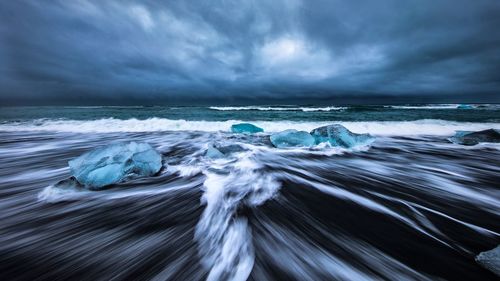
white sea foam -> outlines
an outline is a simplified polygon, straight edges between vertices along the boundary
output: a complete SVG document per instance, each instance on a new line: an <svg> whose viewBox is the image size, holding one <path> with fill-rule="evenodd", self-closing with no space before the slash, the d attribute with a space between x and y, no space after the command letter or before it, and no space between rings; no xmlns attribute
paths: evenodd
<svg viewBox="0 0 500 281"><path fill-rule="evenodd" d="M44 131L86 133L141 132L168 131L205 131L209 132L224 131L229 131L232 124L245 121L240 120L216 121L197 121L175 120L160 118L152 118L143 120L133 119L123 120L111 118L93 120L60 120L40 119L28 122L13 122L0 124L0 131ZM307 121L249 121L262 128L267 132L276 132L288 129L294 129L308 131L318 127L336 123L341 124L355 133L369 133L375 135L400 136L423 135L450 136L457 130L470 131L477 131L491 128L500 129L500 123L479 123L447 121L443 120L426 119L413 121L368 121L364 122L324 121L319 122Z"/></svg>
<svg viewBox="0 0 500 281"><path fill-rule="evenodd" d="M433 104L431 105L405 105L399 106L401 105L395 106L385 106L387 107L395 109L457 109L458 105L459 104Z"/></svg>
<svg viewBox="0 0 500 281"><path fill-rule="evenodd" d="M64 201L69 201L87 198L110 200L131 197L153 196L159 194L173 192L183 189L192 188L193 182L184 184L172 186L168 185L161 188L153 187L155 188L146 188L138 190L103 190L98 192L85 189L79 189L72 187L59 187L52 185L45 187L42 191L38 193L38 199L39 201L52 203Z"/></svg>
<svg viewBox="0 0 500 281"><path fill-rule="evenodd" d="M280 187L280 183L271 174L263 174L257 170L262 166L254 160L254 152L250 151L239 156L237 161L229 165L225 164L221 166L214 162L212 166L224 170L220 173L205 169L204 173L206 177L204 184L204 194L201 200L206 203L206 207L196 228L195 235L198 244L202 265L209 270L207 281L225 280L238 281L247 280L252 270L255 258L251 230L246 218L236 216L237 209L243 205L255 207L274 197Z"/></svg>
<svg viewBox="0 0 500 281"><path fill-rule="evenodd" d="M245 106L237 107L233 106L221 107L211 106L213 107L208 107L213 110L224 111L240 111L247 110L270 111L302 111L306 112L325 111L333 111L346 109L346 107L337 107L333 106L321 107L275 107L269 106L265 107L261 106Z"/></svg>
<svg viewBox="0 0 500 281"><path fill-rule="evenodd" d="M383 106L387 108L400 109L458 109L459 104L429 104L425 105L391 105ZM496 104L475 104L477 105L471 105L475 108L486 109L498 109L500 105Z"/></svg>

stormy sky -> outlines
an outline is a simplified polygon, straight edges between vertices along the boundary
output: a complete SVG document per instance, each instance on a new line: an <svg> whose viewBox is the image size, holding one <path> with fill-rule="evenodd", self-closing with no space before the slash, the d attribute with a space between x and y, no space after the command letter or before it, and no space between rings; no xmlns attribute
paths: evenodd
<svg viewBox="0 0 500 281"><path fill-rule="evenodd" d="M369 101L378 97L389 101L439 101L500 102L500 0L348 0L270 0L104 1L94 0L0 1L0 102L7 104L85 104L114 103L118 104L195 102L254 103L298 101Z"/></svg>

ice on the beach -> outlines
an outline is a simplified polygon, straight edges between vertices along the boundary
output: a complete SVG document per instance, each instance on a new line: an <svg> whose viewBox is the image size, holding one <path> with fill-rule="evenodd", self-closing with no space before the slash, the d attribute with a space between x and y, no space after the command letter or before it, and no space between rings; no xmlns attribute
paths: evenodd
<svg viewBox="0 0 500 281"><path fill-rule="evenodd" d="M464 145L475 145L482 142L496 143L500 142L500 131L495 129L489 129L475 132L467 131L457 131L455 135L448 139L454 143Z"/></svg>
<svg viewBox="0 0 500 281"><path fill-rule="evenodd" d="M249 150L237 144L232 144L230 145L220 146L216 146L217 149L221 152L226 155L229 154L241 152Z"/></svg>
<svg viewBox="0 0 500 281"><path fill-rule="evenodd" d="M207 149L205 153L205 156L209 158L214 159L223 158L234 153L246 151L246 149L239 145L233 144L232 145L222 146L218 146L210 145Z"/></svg>
<svg viewBox="0 0 500 281"><path fill-rule="evenodd" d="M147 143L127 142L129 143L121 143L113 144L98 148L82 155L75 159L69 161L71 172L78 182L88 188L92 188L97 189L109 185L124 181L125 179L134 177L151 176L157 173L162 168L162 162L161 155Z"/></svg>
<svg viewBox="0 0 500 281"><path fill-rule="evenodd" d="M233 124L231 127L231 132L234 133L249 133L249 134L261 132L265 131L261 128L249 123L241 123L237 124Z"/></svg>
<svg viewBox="0 0 500 281"><path fill-rule="evenodd" d="M316 144L327 142L334 146L338 146L346 148L350 148L361 145L368 145L376 139L368 134L359 134L353 133L343 126L339 124L335 124L317 128L310 132L314 138Z"/></svg>
<svg viewBox="0 0 500 281"><path fill-rule="evenodd" d="M491 250L483 252L476 256L475 261L485 268L491 271L497 275L500 276L500 245L497 246L497 247Z"/></svg>
<svg viewBox="0 0 500 281"><path fill-rule="evenodd" d="M457 109L473 109L474 107L472 105L466 104L461 104L457 106Z"/></svg>
<svg viewBox="0 0 500 281"><path fill-rule="evenodd" d="M62 180L56 183L53 187L63 189L78 189L82 188L81 184L79 183L75 177L70 177L70 178Z"/></svg>
<svg viewBox="0 0 500 281"><path fill-rule="evenodd" d="M270 140L273 145L278 148L295 147L309 147L315 144L315 139L312 135L307 132L303 131L298 131L294 129L291 129L270 135Z"/></svg>
<svg viewBox="0 0 500 281"><path fill-rule="evenodd" d="M224 156L224 154L218 150L218 149L211 145L210 145L206 151L205 156L209 158L214 159L223 158Z"/></svg>

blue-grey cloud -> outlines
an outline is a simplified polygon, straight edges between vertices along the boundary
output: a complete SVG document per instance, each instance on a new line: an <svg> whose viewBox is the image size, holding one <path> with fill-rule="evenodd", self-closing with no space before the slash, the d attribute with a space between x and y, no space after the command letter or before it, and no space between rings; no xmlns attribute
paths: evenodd
<svg viewBox="0 0 500 281"><path fill-rule="evenodd" d="M336 96L414 96L479 97L483 100L499 101L500 79L500 2L496 0L412 0L404 1L394 0L372 1L306 0L184 1L28 1L21 0L0 2L0 83L1 100L42 101L158 100L223 99L234 101L244 97L283 99L292 98L322 98Z"/></svg>

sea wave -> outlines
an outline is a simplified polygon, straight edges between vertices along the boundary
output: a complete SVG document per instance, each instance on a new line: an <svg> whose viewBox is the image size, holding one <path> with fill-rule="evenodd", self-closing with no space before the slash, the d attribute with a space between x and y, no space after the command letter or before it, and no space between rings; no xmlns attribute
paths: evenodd
<svg viewBox="0 0 500 281"><path fill-rule="evenodd" d="M397 105L384 106L387 107L395 109L458 109L456 108L460 105L456 104L435 104L431 105Z"/></svg>
<svg viewBox="0 0 500 281"><path fill-rule="evenodd" d="M346 107L337 107L333 106L323 107L275 107L267 106L269 107L255 106L247 106L237 107L233 106L221 107L213 106L208 109L223 111L241 111L246 110L250 111L254 110L261 111L301 111L306 112L329 111L334 111L346 109Z"/></svg>
<svg viewBox="0 0 500 281"><path fill-rule="evenodd" d="M458 109L458 108L460 104L428 104L426 105L388 105L384 106L385 108L398 109L435 109L439 110L448 109ZM473 105L474 110L475 109L485 109L496 110L500 108L498 104L477 104Z"/></svg>
<svg viewBox="0 0 500 281"><path fill-rule="evenodd" d="M40 119L21 122L9 122L0 124L0 131L8 131L12 132L23 131L52 131L59 132L92 133L133 132L178 131L186 131L225 132L230 131L231 124L245 122L241 120L213 121L198 121L176 120L161 118L153 118L142 120L132 118L125 120L110 118L91 120ZM341 124L355 133L369 133L375 135L400 136L425 135L445 136L454 134L455 131L477 131L491 128L500 129L500 123L482 123L460 122L431 119L424 119L413 121L371 121L355 122L331 121L249 121L262 128L267 132L276 132L288 129L294 129L308 131L318 127L336 123Z"/></svg>

